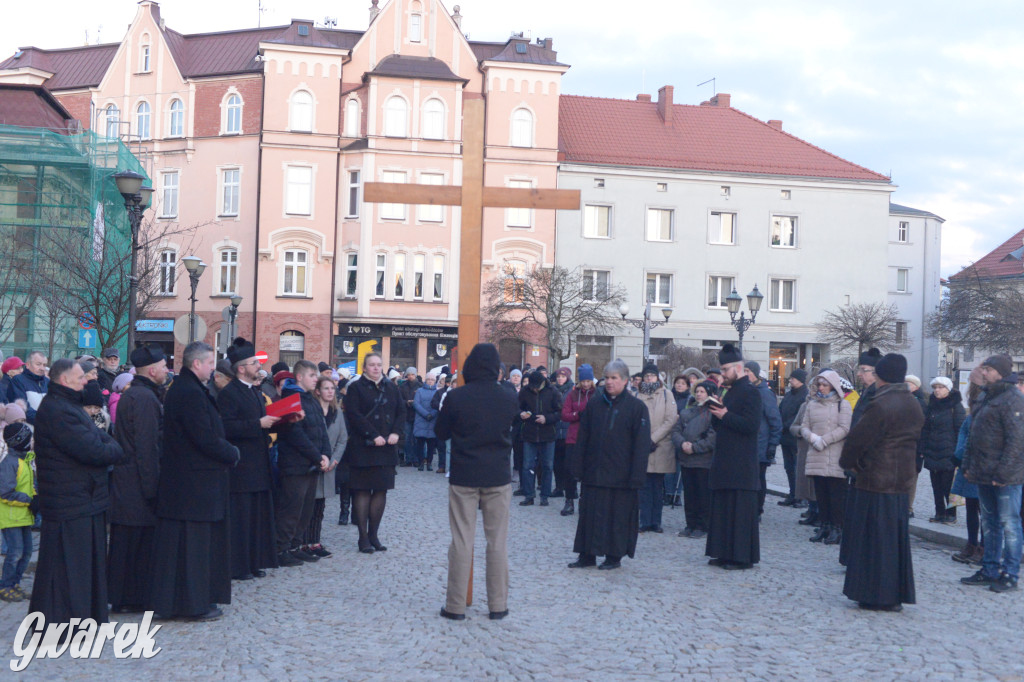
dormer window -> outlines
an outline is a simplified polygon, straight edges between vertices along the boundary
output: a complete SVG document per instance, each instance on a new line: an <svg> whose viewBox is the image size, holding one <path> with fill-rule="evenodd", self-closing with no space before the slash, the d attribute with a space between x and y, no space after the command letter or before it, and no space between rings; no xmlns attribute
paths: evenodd
<svg viewBox="0 0 1024 682"><path fill-rule="evenodd" d="M151 71L151 48L148 43L142 45L140 49L140 72L147 73Z"/></svg>

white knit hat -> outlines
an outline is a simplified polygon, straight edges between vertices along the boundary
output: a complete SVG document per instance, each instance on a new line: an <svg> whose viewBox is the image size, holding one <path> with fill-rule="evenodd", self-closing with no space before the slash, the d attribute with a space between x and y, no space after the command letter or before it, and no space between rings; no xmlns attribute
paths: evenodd
<svg viewBox="0 0 1024 682"><path fill-rule="evenodd" d="M920 388L921 384L920 378L914 375L908 374L905 378L905 382L908 383L913 384L919 388Z"/></svg>
<svg viewBox="0 0 1024 682"><path fill-rule="evenodd" d="M947 390L952 391L953 387L953 383L949 378L945 377L937 377L931 380L930 385L932 387L939 385L944 386Z"/></svg>

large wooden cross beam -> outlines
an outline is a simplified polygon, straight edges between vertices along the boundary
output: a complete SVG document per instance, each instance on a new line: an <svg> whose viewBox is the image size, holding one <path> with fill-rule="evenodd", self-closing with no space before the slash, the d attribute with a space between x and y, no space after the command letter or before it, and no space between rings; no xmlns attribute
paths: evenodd
<svg viewBox="0 0 1024 682"><path fill-rule="evenodd" d="M463 102L463 182L461 186L448 186L369 182L364 185L364 201L371 203L387 203L461 206L459 315L458 346L464 350L460 355L460 364L480 338L480 307L483 251L482 232L483 208L514 208L580 210L580 191L539 188L521 188L489 187L484 185L484 100L474 99Z"/></svg>

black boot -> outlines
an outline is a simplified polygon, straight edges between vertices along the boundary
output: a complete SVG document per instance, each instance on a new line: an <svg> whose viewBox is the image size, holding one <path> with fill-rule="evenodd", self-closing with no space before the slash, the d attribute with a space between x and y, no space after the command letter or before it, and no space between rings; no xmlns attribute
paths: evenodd
<svg viewBox="0 0 1024 682"><path fill-rule="evenodd" d="M803 519L797 522L801 525L810 526L814 526L818 525L819 517L819 513L813 513L808 515L805 519Z"/></svg>
<svg viewBox="0 0 1024 682"><path fill-rule="evenodd" d="M831 526L828 524L823 524L809 540L812 542L823 542L829 535L831 531Z"/></svg>
<svg viewBox="0 0 1024 682"><path fill-rule="evenodd" d="M339 516L338 525L348 525L350 520L350 505L346 502L341 504L340 512Z"/></svg>
<svg viewBox="0 0 1024 682"><path fill-rule="evenodd" d="M571 499L566 499L564 506L560 513L563 517L564 516L574 515L574 501Z"/></svg>
<svg viewBox="0 0 1024 682"><path fill-rule="evenodd" d="M836 526L832 526L828 535L823 541L823 544L828 545L837 545L841 543L842 537L842 529Z"/></svg>

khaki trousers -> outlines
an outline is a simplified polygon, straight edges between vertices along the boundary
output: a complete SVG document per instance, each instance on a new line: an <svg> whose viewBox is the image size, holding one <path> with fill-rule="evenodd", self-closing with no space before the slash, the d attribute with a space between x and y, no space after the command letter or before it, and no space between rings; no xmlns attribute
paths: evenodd
<svg viewBox="0 0 1024 682"><path fill-rule="evenodd" d="M466 598L472 563L477 509L481 509L486 543L486 583L488 607L490 612L501 612L507 609L509 573L508 566L507 541L512 489L511 483L503 486L483 488L449 485L449 514L452 538L448 553L449 569L445 610L452 614L464 614L466 610Z"/></svg>

